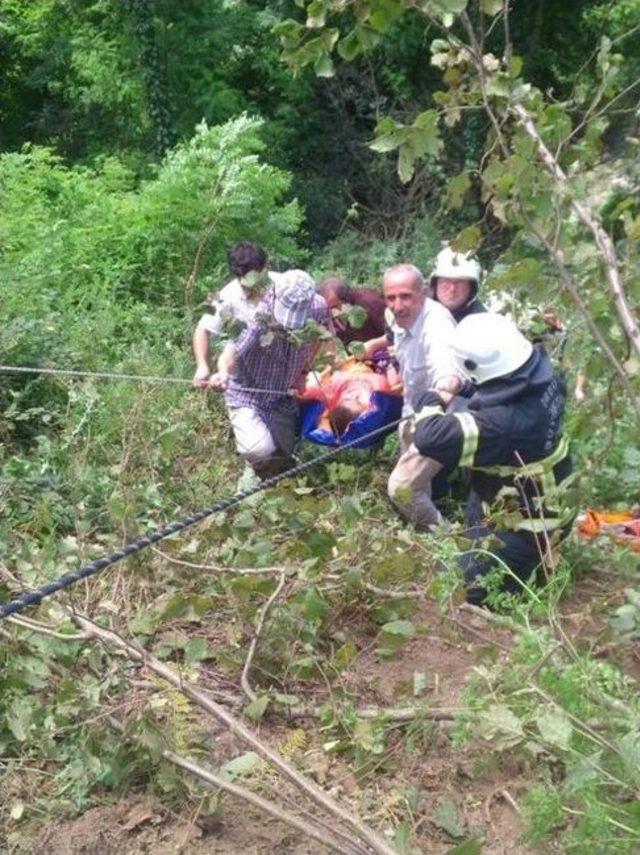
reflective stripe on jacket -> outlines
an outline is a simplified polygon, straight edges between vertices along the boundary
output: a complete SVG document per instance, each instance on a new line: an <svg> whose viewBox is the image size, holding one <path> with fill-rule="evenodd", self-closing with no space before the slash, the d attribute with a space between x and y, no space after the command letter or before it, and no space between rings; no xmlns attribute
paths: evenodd
<svg viewBox="0 0 640 855"><path fill-rule="evenodd" d="M548 531L567 525L573 514L564 508L561 494L567 485L571 469L568 439L562 433L565 396L564 381L552 369L546 353L537 347L529 361L512 375L484 384L472 398L467 412L448 414L438 394L432 390L419 397L415 404L415 444L421 453L436 460L448 469L456 466L469 467L471 474L471 486L485 504L505 511L501 527L535 532Z"/></svg>

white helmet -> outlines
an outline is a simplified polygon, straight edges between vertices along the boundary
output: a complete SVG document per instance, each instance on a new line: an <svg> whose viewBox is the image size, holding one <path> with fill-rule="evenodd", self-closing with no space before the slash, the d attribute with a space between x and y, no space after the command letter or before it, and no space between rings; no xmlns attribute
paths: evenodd
<svg viewBox="0 0 640 855"><path fill-rule="evenodd" d="M432 291L435 285L435 279L441 277L455 279L468 279L474 281L477 286L480 282L482 271L479 262L468 254L454 252L451 248L447 246L439 252L437 256L435 266L431 274L430 282Z"/></svg>
<svg viewBox="0 0 640 855"><path fill-rule="evenodd" d="M452 334L451 345L456 366L462 375L478 385L513 372L527 361L533 352L532 344L522 335L514 323L504 316L488 312L469 315L459 323Z"/></svg>

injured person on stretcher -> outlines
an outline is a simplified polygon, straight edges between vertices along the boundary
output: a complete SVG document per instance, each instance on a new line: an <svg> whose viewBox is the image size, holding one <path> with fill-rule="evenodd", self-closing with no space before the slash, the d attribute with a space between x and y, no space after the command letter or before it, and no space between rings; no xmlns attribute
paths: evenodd
<svg viewBox="0 0 640 855"><path fill-rule="evenodd" d="M309 435L303 430L305 437L314 441L318 441L314 433L327 434L333 438L346 438L352 425L364 416L375 418L377 424L368 424L369 429L374 429L397 417L402 398L402 385L397 371L391 364L384 373L378 373L368 366L351 357L344 361L337 370L325 369L319 374L314 372L307 375L305 386L298 396L303 404L317 404L313 409L313 425Z"/></svg>

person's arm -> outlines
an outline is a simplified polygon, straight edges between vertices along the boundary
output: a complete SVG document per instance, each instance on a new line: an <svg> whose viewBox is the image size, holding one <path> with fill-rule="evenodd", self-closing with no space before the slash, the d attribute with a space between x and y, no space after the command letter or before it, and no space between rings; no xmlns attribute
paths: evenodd
<svg viewBox="0 0 640 855"><path fill-rule="evenodd" d="M364 349L363 356L360 358L367 359L371 359L378 350L383 350L389 346L389 342L386 335L384 335L377 338L375 338L363 343Z"/></svg>
<svg viewBox="0 0 640 855"><path fill-rule="evenodd" d="M425 323L424 330L424 346L427 365L431 368L435 388L454 396L460 390L462 383L457 373L450 345L451 338L456 326L455 321L449 313L432 310Z"/></svg>
<svg viewBox="0 0 640 855"><path fill-rule="evenodd" d="M208 361L209 349L209 333L205 327L199 322L193 333L192 345L194 356L196 363L196 371L193 380L193 385L197 388L203 388L207 386L210 374L210 370Z"/></svg>
<svg viewBox="0 0 640 855"><path fill-rule="evenodd" d="M222 305L218 300L210 306L209 311L203 314L194 331L192 342L193 353L196 363L196 370L193 380L193 385L197 388L205 388L209 385L210 369L208 360L210 341L211 336L219 334L222 328Z"/></svg>
<svg viewBox="0 0 640 855"><path fill-rule="evenodd" d="M217 372L211 376L208 382L209 386L217 391L224 391L227 387L229 376L233 372L236 362L237 356L234 344L233 342L227 344L218 359L217 366Z"/></svg>
<svg viewBox="0 0 640 855"><path fill-rule="evenodd" d="M421 394L412 402L415 413L415 422L414 443L422 455L432 458L447 468L459 465L468 465L472 460L462 460L465 443L465 436L462 419L454 415L446 414L447 399L434 390L430 390ZM467 432L475 433L477 441L477 426L474 418L468 413L464 413L464 426ZM471 450L473 437L470 436L468 443Z"/></svg>

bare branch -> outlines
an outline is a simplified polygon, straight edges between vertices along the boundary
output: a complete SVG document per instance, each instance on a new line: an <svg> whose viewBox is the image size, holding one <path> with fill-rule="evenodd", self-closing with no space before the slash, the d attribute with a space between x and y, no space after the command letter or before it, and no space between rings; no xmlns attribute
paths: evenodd
<svg viewBox="0 0 640 855"><path fill-rule="evenodd" d="M37 621L22 616L14 615L7 618L9 622L35 633L41 634L61 640L74 642L87 640L89 636L85 633L71 633L65 634Z"/></svg>
<svg viewBox="0 0 640 855"><path fill-rule="evenodd" d="M552 243L537 229L524 210L524 206L520 202L520 213L529 229L546 249L560 275L561 281L569 295L580 312L598 344L614 369L631 402L640 414L640 401L631 386L626 371L608 343L599 327L596 323L582 297L578 286L566 265L563 251Z"/></svg>
<svg viewBox="0 0 640 855"><path fill-rule="evenodd" d="M162 757L173 765L187 772L206 784L210 787L224 791L254 806L278 820L292 827L301 832L306 836L314 839L333 851L341 853L345 852L344 843L327 834L313 824L301 820L298 816L276 805L273 801L269 801L248 789L240 786L206 769L191 759L183 757L165 748L162 752ZM110 725L120 733L124 733L124 727L116 718L110 715L108 719ZM362 851L354 840L352 851Z"/></svg>
<svg viewBox="0 0 640 855"><path fill-rule="evenodd" d="M606 279L613 297L616 310L622 326L636 352L640 357L640 329L629 305L619 271L613 242L592 211L576 199L570 199L570 205L581 221L593 234L597 246L601 253ZM513 103L511 109L528 135L535 143L540 157L547 170L559 184L565 185L567 181L566 175L541 138L529 113L520 103Z"/></svg>
<svg viewBox="0 0 640 855"><path fill-rule="evenodd" d="M139 661L181 691L198 706L222 723L233 733L255 749L257 753L277 769L300 790L337 820L343 823L371 848L373 852L382 855L396 855L395 850L378 834L362 822L359 818L342 807L312 781L292 767L281 755L260 739L238 718L205 695L199 688L184 680L178 672L143 649L112 631L99 626L87 617L68 610L74 622L92 636L123 652L131 658Z"/></svg>
<svg viewBox="0 0 640 855"><path fill-rule="evenodd" d="M241 685L243 690L251 701L257 700L257 696L253 690L249 681L249 675L258 642L260 638L268 612L279 596L285 584L286 576L282 572L277 586L269 598L265 603L260 612L254 635L250 645L241 676Z"/></svg>
<svg viewBox="0 0 640 855"><path fill-rule="evenodd" d="M153 545L149 548L155 553L170 563L180 566L201 570L223 573L234 573L240 575L251 575L282 574L288 572L287 569L279 565L275 566L252 568L237 568L214 564L204 564L196 563L176 558L164 552Z"/></svg>

